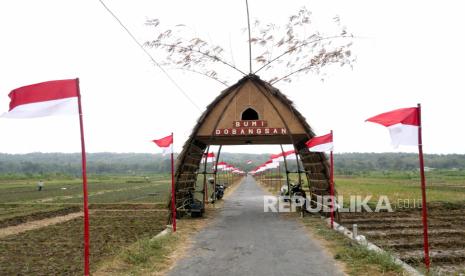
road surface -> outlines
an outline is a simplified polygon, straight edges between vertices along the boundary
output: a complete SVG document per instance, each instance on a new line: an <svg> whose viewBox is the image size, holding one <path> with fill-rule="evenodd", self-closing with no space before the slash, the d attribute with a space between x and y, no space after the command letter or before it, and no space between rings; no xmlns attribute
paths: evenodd
<svg viewBox="0 0 465 276"><path fill-rule="evenodd" d="M180 260L168 274L173 276L186 275L216 275L251 275L255 276L268 275L343 275L333 259L325 253L317 243L309 237L302 225L295 221L287 219L276 213L264 213L263 208L263 197L265 193L249 175L238 188L225 202L223 209L210 225L198 233L194 238L194 242L184 258Z"/></svg>

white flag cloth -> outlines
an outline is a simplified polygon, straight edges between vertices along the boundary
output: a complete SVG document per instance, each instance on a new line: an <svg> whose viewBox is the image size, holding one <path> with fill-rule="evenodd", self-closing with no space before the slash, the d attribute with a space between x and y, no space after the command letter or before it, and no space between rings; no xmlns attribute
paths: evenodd
<svg viewBox="0 0 465 276"><path fill-rule="evenodd" d="M57 80L34 84L22 87L12 90L9 94L10 99L9 110L0 117L9 118L21 119L24 118L33 118L60 115L78 115L78 98L79 92L77 79L69 79L67 80Z"/></svg>
<svg viewBox="0 0 465 276"><path fill-rule="evenodd" d="M403 108L380 114L376 116L370 118L365 121L377 123L382 125L388 128L391 138L391 142L394 147L398 147L400 145L405 145L418 146L419 130L419 111L417 107L410 108Z"/></svg>
<svg viewBox="0 0 465 276"><path fill-rule="evenodd" d="M318 152L333 151L333 136L332 131L331 133L321 136L317 136L312 138L308 141L306 143L307 148L312 152Z"/></svg>

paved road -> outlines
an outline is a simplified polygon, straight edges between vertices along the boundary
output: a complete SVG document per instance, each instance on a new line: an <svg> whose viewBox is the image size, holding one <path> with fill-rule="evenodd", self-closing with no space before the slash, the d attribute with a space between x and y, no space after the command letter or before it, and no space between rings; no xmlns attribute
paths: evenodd
<svg viewBox="0 0 465 276"><path fill-rule="evenodd" d="M173 276L184 275L242 275L252 275L256 276L267 275L343 275L330 257L323 253L321 247L307 235L303 227L294 221L285 219L274 213L263 213L263 197L264 193L252 177L247 177L241 185L226 201L221 213L210 226L204 229L195 236L193 245L184 259L180 260L169 274Z"/></svg>

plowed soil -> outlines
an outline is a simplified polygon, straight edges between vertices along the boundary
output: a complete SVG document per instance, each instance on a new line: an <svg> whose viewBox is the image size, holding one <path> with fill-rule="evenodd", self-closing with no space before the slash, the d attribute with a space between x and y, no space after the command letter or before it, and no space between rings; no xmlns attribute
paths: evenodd
<svg viewBox="0 0 465 276"><path fill-rule="evenodd" d="M366 236L368 240L388 251L392 252L404 261L414 266L421 267L424 260L423 247L423 230L421 209L404 209L389 213L345 213L341 214L341 223L349 229L352 229L353 225L357 223L359 234ZM465 206L446 206L439 204L430 204L428 208L429 242L430 256L433 270L447 274L456 274L465 272Z"/></svg>

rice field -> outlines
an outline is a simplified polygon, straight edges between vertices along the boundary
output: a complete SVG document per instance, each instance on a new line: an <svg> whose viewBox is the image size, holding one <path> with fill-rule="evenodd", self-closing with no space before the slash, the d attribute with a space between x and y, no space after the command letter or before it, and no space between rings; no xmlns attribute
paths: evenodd
<svg viewBox="0 0 465 276"><path fill-rule="evenodd" d="M148 177L142 176L112 176L89 178L90 227L91 239L91 271L95 271L102 262L117 255L125 247L143 238L152 237L164 229L167 222L166 202L170 189L170 179L165 175L153 175ZM0 238L0 275L83 275L83 217L78 217L73 219L50 225L46 224L39 228ZM81 212L82 208L82 182L78 179L46 179L43 191L37 191L36 180L0 180L0 233L14 227L21 227L31 222L39 224L47 220Z"/></svg>

